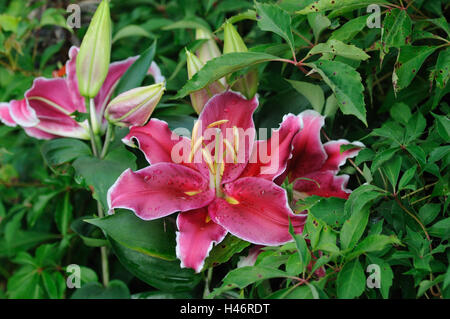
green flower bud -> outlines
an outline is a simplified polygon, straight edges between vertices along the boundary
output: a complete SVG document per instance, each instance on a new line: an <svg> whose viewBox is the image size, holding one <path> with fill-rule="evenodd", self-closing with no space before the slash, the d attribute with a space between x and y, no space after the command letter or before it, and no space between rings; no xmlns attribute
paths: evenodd
<svg viewBox="0 0 450 319"><path fill-rule="evenodd" d="M191 102L193 107L199 115L203 108L206 103L213 95L224 92L225 88L220 81L216 81L205 88L194 92L190 94ZM186 49L187 63L188 74L189 80L203 67L204 63L196 56L192 53Z"/></svg>
<svg viewBox="0 0 450 319"><path fill-rule="evenodd" d="M202 39L208 40L206 42L202 44L200 48L196 51L196 54L203 63L205 63L213 58L221 56L221 53L217 44L213 38L212 38L211 34L204 30L199 28L200 29L196 29L196 38L197 40Z"/></svg>
<svg viewBox="0 0 450 319"><path fill-rule="evenodd" d="M231 88L236 91L241 92L247 99L251 99L256 94L258 86L258 72L256 68L252 68L251 70L234 82ZM224 54L236 52L247 52L248 50L242 38L239 34L236 29L231 23L227 21L224 27Z"/></svg>
<svg viewBox="0 0 450 319"><path fill-rule="evenodd" d="M81 44L76 63L76 71L79 90L81 95L90 98L95 97L99 91L107 75L110 61L111 43L111 25L110 12L108 0L103 0L98 7L93 17L86 34Z"/></svg>
<svg viewBox="0 0 450 319"><path fill-rule="evenodd" d="M247 52L248 50L242 38L239 34L236 29L231 23L227 21L225 24L224 29L224 48L223 53L225 54L235 52Z"/></svg>

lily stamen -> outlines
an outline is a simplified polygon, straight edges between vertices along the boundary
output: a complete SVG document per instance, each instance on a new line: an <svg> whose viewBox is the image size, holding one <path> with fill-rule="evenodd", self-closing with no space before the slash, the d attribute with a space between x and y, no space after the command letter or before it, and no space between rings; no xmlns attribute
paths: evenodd
<svg viewBox="0 0 450 319"><path fill-rule="evenodd" d="M207 126L207 128L210 128L221 125L222 124L226 123L230 120L223 119L225 120L219 120L212 123Z"/></svg>

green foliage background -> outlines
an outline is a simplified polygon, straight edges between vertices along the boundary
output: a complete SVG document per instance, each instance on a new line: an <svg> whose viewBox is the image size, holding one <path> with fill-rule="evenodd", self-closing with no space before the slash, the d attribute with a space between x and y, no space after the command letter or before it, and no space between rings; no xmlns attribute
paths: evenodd
<svg viewBox="0 0 450 319"><path fill-rule="evenodd" d="M153 222L143 222L125 210L100 220L95 217L97 208L91 193L105 205L106 191L124 169L145 167L145 160L139 152L127 150L119 138L127 132L118 129L112 149L103 163L93 158L87 144L78 140L62 139L44 142L28 138L20 128L0 127L0 298L131 298L224 298L450 298L450 220L448 211L450 146L449 106L444 97L449 93L450 29L445 17L449 12L449 3L444 0L355 1L293 0L270 1L202 0L141 0L111 1L113 25L112 61L142 53L157 39L155 58L167 80L167 92L152 116L167 121L171 126L191 128L195 116L187 94L229 73L237 75L251 65L259 70L259 106L254 119L257 127L276 128L284 114L313 109L327 116L323 139L361 140L367 147L340 172L352 175L349 187L354 190L349 199L309 197L299 204L310 212L304 234L294 236L295 241L280 247L268 247L259 255L255 266L236 268L240 257L248 255L249 244L230 236L213 249L204 267L209 269L200 274L180 267L175 255L174 216ZM72 30L66 26L66 8L70 1L35 1L13 0L0 2L0 101L20 99L37 76L49 77L65 63L70 45L79 45L95 6L83 5L82 10L82 28ZM187 82L185 47L194 50L203 42L195 40L195 27L214 31L220 46L224 40L221 26L227 18L234 23L249 48L249 54L224 56L211 62L191 81ZM102 286L99 247L106 245L109 252L111 281L107 288ZM66 266L80 264L82 288L75 290L66 288ZM381 28L367 28L367 5L381 4ZM367 288L367 267L372 264L380 265L381 288ZM304 66L279 61L292 58L292 51ZM315 271L323 267L327 275L319 277ZM307 267L312 257L315 262L313 267Z"/></svg>

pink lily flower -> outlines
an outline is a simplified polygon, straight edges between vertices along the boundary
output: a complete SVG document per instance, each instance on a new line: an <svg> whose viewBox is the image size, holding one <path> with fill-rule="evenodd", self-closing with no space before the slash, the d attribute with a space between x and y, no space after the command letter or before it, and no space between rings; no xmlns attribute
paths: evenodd
<svg viewBox="0 0 450 319"><path fill-rule="evenodd" d="M40 77L35 79L31 88L25 94L25 98L21 100L13 100L8 103L8 113L3 108L0 117L4 123L14 123L23 127L28 135L40 139L50 139L60 137L70 137L84 139L89 139L88 122L79 123L70 115L76 111L83 113L87 112L84 98L79 93L76 72L76 59L80 48L72 47L69 51L69 59L61 70L53 74L57 77L50 79ZM138 57L133 57L110 64L108 74L98 94L94 100L98 117L105 126L107 122L103 120L103 113L120 78ZM148 73L153 75L156 81L164 81L158 66L153 62Z"/></svg>
<svg viewBox="0 0 450 319"><path fill-rule="evenodd" d="M257 97L249 100L234 92L226 92L213 96L205 106L193 128L192 139L178 136L169 129L167 123L153 118L144 127L132 127L129 134L123 140L126 144L133 145L135 140L151 165L135 172L126 169L108 192L108 203L111 211L116 208L123 208L131 210L141 219L152 220L178 212L177 223L177 255L181 262L181 267L189 267L199 272L214 243L220 243L228 232L240 238L255 244L272 246L282 244L292 240L289 230L289 218L297 234L302 231L306 215L294 214L288 204L286 191L272 181L285 170L291 151L291 141L300 128L299 118L291 114L286 116L279 129L274 131L270 140L254 142L255 130L252 115L258 104ZM266 156L261 155L266 145ZM278 143L270 143L275 139Z"/></svg>
<svg viewBox="0 0 450 319"><path fill-rule="evenodd" d="M337 197L347 199L352 191L346 188L349 179L349 175L337 175L340 167L345 163L347 159L356 156L364 146L361 142L351 142L356 147L342 152L340 150L341 145L351 144L349 141L342 139L335 141L330 141L322 144L320 136L321 129L324 124L324 117L312 110L301 112L299 116L303 125L302 129L294 138L292 142L293 147L292 158L289 160L288 167L285 173L276 180L281 184L287 175L290 183L294 183L293 187L294 191L294 200L302 199L307 196L314 195L325 197Z"/></svg>

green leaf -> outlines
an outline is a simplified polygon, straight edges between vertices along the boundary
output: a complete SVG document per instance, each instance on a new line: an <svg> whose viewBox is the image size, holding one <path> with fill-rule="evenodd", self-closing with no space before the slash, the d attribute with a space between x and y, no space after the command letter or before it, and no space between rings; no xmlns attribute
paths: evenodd
<svg viewBox="0 0 450 319"><path fill-rule="evenodd" d="M280 61L280 58L272 55L260 52L239 52L235 53L229 53L213 59L207 62L200 71L195 74L178 92L173 99L177 99L182 98L193 92L199 90L221 78L228 74L242 69L246 67L260 63L271 61Z"/></svg>
<svg viewBox="0 0 450 319"><path fill-rule="evenodd" d="M338 298L345 299L351 299L360 296L364 291L366 283L366 277L363 269L358 259L354 259L353 261L347 262L339 273L337 279L337 294Z"/></svg>
<svg viewBox="0 0 450 319"><path fill-rule="evenodd" d="M117 147L111 147L112 151L108 153L106 157L102 160L94 157L83 156L76 159L73 164L77 174L83 179L86 185L94 187L94 198L100 200L104 209L108 209L108 206L106 198L107 192L123 171L129 168L136 169L135 156L122 145L117 145Z"/></svg>
<svg viewBox="0 0 450 319"><path fill-rule="evenodd" d="M319 60L315 62L307 64L321 75L323 79L333 91L337 99L339 107L344 114L350 114L359 118L367 127L366 112L363 93L364 88L361 81L361 78L358 72L348 65L337 61Z"/></svg>
<svg viewBox="0 0 450 319"><path fill-rule="evenodd" d="M61 41L57 43L47 47L43 52L40 58L40 60L39 69L42 70L48 61L55 53L59 52L59 51L64 43L64 41Z"/></svg>
<svg viewBox="0 0 450 319"><path fill-rule="evenodd" d="M10 277L8 281L7 288L9 298L14 299L40 299L44 298L45 294L44 288L41 285L41 277L33 267L29 266L26 266L21 268L17 271Z"/></svg>
<svg viewBox="0 0 450 319"><path fill-rule="evenodd" d="M151 286L156 288L165 292L174 292L192 290L196 287L202 278L203 277L196 273L191 269L181 269L179 260L169 261L154 257L129 249L110 238L110 242L114 252L123 266L138 278Z"/></svg>
<svg viewBox="0 0 450 319"><path fill-rule="evenodd" d="M318 41L321 33L331 25L331 21L325 16L321 14L317 13L310 13L312 14L308 14L307 18L308 22L311 27L312 28L315 40Z"/></svg>
<svg viewBox="0 0 450 319"><path fill-rule="evenodd" d="M447 84L450 77L450 48L447 48L447 49L440 51L436 64L435 69L435 77L436 83L439 88L445 88Z"/></svg>
<svg viewBox="0 0 450 319"><path fill-rule="evenodd" d="M350 8L354 9L359 8L366 7L371 4L383 3L387 3L387 1L365 0L318 0L309 5L305 8L295 13L300 14L306 14L316 12L322 12L330 10L337 10L341 9Z"/></svg>
<svg viewBox="0 0 450 319"><path fill-rule="evenodd" d="M167 223L162 219L150 221L145 221L137 217L134 213L126 211L118 211L114 214L103 218L85 220L86 222L97 226L103 229L109 236L122 245L128 248L147 255L167 260L176 260L175 249L175 230L171 223Z"/></svg>
<svg viewBox="0 0 450 319"><path fill-rule="evenodd" d="M390 109L390 114L393 119L403 124L407 124L409 120L410 120L412 116L410 108L407 104L406 104L402 102L398 103L395 103Z"/></svg>
<svg viewBox="0 0 450 319"><path fill-rule="evenodd" d="M64 10L55 8L47 8L43 13L41 17L40 24L40 26L54 25L57 26L64 28L73 33L73 29L69 27L65 17L64 16Z"/></svg>
<svg viewBox="0 0 450 319"><path fill-rule="evenodd" d="M450 120L447 116L439 115L433 113L431 114L435 117L436 121L435 121L438 134L446 141L450 141Z"/></svg>
<svg viewBox="0 0 450 319"><path fill-rule="evenodd" d="M113 280L109 282L108 287L105 287L99 283L93 282L87 284L75 290L75 291L71 297L71 299L130 299L130 293L128 288L126 284L119 280Z"/></svg>
<svg viewBox="0 0 450 319"><path fill-rule="evenodd" d="M245 12L239 13L235 15L234 15L226 20L227 22L225 22L213 33L216 33L223 30L225 26L225 25L228 21L229 23L234 24L241 21L246 20L252 20L256 21L257 20L256 11L254 10L248 10Z"/></svg>
<svg viewBox="0 0 450 319"><path fill-rule="evenodd" d="M392 47L396 47L398 48L405 45L410 37L412 32L412 22L406 11L395 8L387 12L385 17L383 21L383 25L381 35L382 49L384 53L388 53L389 49Z"/></svg>
<svg viewBox="0 0 450 319"><path fill-rule="evenodd" d="M424 225L427 225L431 223L438 215L441 209L441 204L435 203L428 203L419 208L419 216Z"/></svg>
<svg viewBox="0 0 450 319"><path fill-rule="evenodd" d="M394 190L395 191L396 191L396 187L401 167L402 162L402 158L399 156L397 156L385 163L384 167L384 171L386 175Z"/></svg>
<svg viewBox="0 0 450 319"><path fill-rule="evenodd" d="M248 266L239 268L233 270L228 273L223 280L223 284L222 287L237 287L242 289L249 285L258 281L273 278L284 278L289 276L286 272L268 267L260 266Z"/></svg>
<svg viewBox="0 0 450 319"><path fill-rule="evenodd" d="M399 191L405 188L412 179L414 178L417 168L418 167L414 166L410 168L402 175L398 185L398 189Z"/></svg>
<svg viewBox="0 0 450 319"><path fill-rule="evenodd" d="M133 36L144 37L154 39L156 38L155 35L149 32L140 26L138 25L127 25L118 31L114 36L112 40L112 44L113 43L121 39Z"/></svg>
<svg viewBox="0 0 450 319"><path fill-rule="evenodd" d="M99 247L106 246L108 243L100 229L88 223L84 222L85 219L92 218L92 216L86 216L75 219L70 226L73 231L83 240L84 244L90 247Z"/></svg>
<svg viewBox="0 0 450 319"><path fill-rule="evenodd" d="M400 49L398 59L396 64L395 64L393 76L392 75L394 89L398 91L407 87L412 81L418 72L426 58L435 51L439 47L435 46L434 47L426 46L402 46Z"/></svg>
<svg viewBox="0 0 450 319"><path fill-rule="evenodd" d="M325 100L324 95L322 88L318 85L312 84L308 82L304 82L291 80L287 80L292 86L296 91L305 96L310 103L314 110L321 114L324 104Z"/></svg>
<svg viewBox="0 0 450 319"><path fill-rule="evenodd" d="M353 250L348 257L349 260L359 256L359 255L371 252L375 252L384 249L387 245L391 244L395 244L399 245L400 243L397 237L393 236L389 236L378 234L373 234L375 235L370 235L360 242Z"/></svg>
<svg viewBox="0 0 450 319"><path fill-rule="evenodd" d="M157 41L155 40L150 47L143 52L139 57L127 70L120 79L116 87L114 92L116 96L124 92L134 88L139 87L142 83L153 60L156 52Z"/></svg>
<svg viewBox="0 0 450 319"><path fill-rule="evenodd" d="M320 196L320 200L309 209L309 213L315 217L323 221L331 227L340 227L345 220L346 216L344 212L344 205L346 201L345 199L334 197L325 198Z"/></svg>
<svg viewBox="0 0 450 319"><path fill-rule="evenodd" d="M303 234L295 234L294 229L290 221L289 226L289 232L293 238L295 242L297 250L298 260L298 272L304 273L308 265L311 258L311 254L308 248L305 240L303 236Z"/></svg>
<svg viewBox="0 0 450 319"><path fill-rule="evenodd" d="M273 32L278 35L285 39L294 55L295 53L295 48L293 35L291 29L291 17L287 12L276 5L272 4L264 4L256 2L255 5L257 11L258 17L257 19L259 28L264 31L268 31Z"/></svg>
<svg viewBox="0 0 450 319"><path fill-rule="evenodd" d="M331 39L326 42L327 43L322 43L318 44L311 49L307 55L307 56L311 56L317 54L327 54L333 56L335 55L340 56L354 60L367 60L370 56L368 55L362 50L354 45L348 45L339 40Z"/></svg>
<svg viewBox="0 0 450 319"><path fill-rule="evenodd" d="M394 274L389 264L385 261L383 259L372 256L369 255L368 257L371 263L378 265L380 268L380 290L381 294L385 300L386 299L389 298L389 290L393 283Z"/></svg>
<svg viewBox="0 0 450 319"><path fill-rule="evenodd" d="M70 202L70 193L66 192L63 199L57 202L55 217L55 221L59 231L60 231L63 236L67 235L67 231L72 221L73 217L73 208Z"/></svg>
<svg viewBox="0 0 450 319"><path fill-rule="evenodd" d="M450 236L450 217L439 221L431 226L429 229L429 234L433 236L438 237L444 240L448 239Z"/></svg>
<svg viewBox="0 0 450 319"><path fill-rule="evenodd" d="M250 243L228 234L224 240L219 244L214 246L210 252L206 260L205 259L204 269L206 269L226 262L235 254L240 253L244 249L250 245Z"/></svg>
<svg viewBox="0 0 450 319"><path fill-rule="evenodd" d="M42 146L41 151L45 160L49 166L53 166L62 164L76 159L82 156L87 156L91 155L91 150L87 144L80 140L69 138L59 138L46 141Z"/></svg>
<svg viewBox="0 0 450 319"><path fill-rule="evenodd" d="M369 209L360 209L353 214L350 219L345 222L343 226L340 234L341 248L345 250L346 249L350 249L354 247L361 237L367 225L369 214L370 213Z"/></svg>
<svg viewBox="0 0 450 319"><path fill-rule="evenodd" d="M385 191L373 185L362 185L353 191L346 202L344 208L346 213L349 216L361 211L366 206L370 206L372 201L386 195Z"/></svg>
<svg viewBox="0 0 450 319"><path fill-rule="evenodd" d="M367 24L367 20L368 16L366 14L365 16L361 16L356 18L354 18L349 21L336 30L331 34L330 39L339 40L343 42L346 42L352 40L355 36L357 34L365 28Z"/></svg>

